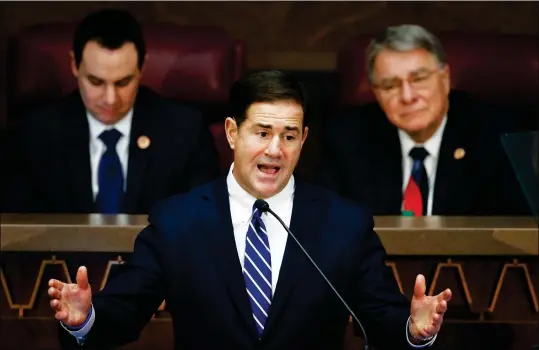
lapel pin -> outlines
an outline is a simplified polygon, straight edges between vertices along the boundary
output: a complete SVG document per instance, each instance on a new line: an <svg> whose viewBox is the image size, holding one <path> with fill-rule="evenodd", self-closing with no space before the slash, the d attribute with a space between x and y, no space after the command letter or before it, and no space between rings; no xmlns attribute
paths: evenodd
<svg viewBox="0 0 539 350"><path fill-rule="evenodd" d="M137 139L137 144L140 149L146 149L148 148L150 144L150 140L147 136L143 135Z"/></svg>
<svg viewBox="0 0 539 350"><path fill-rule="evenodd" d="M465 157L465 150L462 148L457 148L454 153L454 158L457 160L459 160Z"/></svg>

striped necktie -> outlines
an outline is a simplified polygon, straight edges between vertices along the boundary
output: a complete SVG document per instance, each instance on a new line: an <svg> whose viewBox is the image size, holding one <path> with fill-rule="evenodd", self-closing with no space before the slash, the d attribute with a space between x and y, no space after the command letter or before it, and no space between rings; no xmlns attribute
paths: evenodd
<svg viewBox="0 0 539 350"><path fill-rule="evenodd" d="M252 309L252 313L255 321L259 336L261 335L264 329L265 322L268 316L272 298L272 282L271 257L269 243L266 229L261 217L262 212L253 206L253 211L252 218L247 232L246 241L243 272L247 291Z"/></svg>
<svg viewBox="0 0 539 350"><path fill-rule="evenodd" d="M409 154L413 160L412 170L404 195L404 203L403 208L405 213L413 214L413 216L422 216L427 214L427 210L429 189L428 178L424 164L424 160L429 153L422 147L414 147Z"/></svg>

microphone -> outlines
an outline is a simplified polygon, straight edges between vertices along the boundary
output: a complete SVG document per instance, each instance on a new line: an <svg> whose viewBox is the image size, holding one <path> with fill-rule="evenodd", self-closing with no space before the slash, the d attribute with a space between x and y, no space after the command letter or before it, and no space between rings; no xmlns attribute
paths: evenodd
<svg viewBox="0 0 539 350"><path fill-rule="evenodd" d="M255 207L259 210L263 212L268 212L272 214L281 224L285 229L290 236L294 239L296 243L317 270L337 296L359 326L362 332L364 339L364 350L369 350L367 335L361 323L355 314L322 271L317 265L294 235L278 215L271 210L268 203L264 200L258 198L255 202Z"/></svg>

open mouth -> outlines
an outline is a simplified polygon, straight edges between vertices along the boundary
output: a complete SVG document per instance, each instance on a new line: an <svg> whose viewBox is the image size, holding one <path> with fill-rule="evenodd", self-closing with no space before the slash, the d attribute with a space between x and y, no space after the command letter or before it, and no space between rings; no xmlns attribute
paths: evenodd
<svg viewBox="0 0 539 350"><path fill-rule="evenodd" d="M265 174L269 175L273 175L277 174L280 170L280 168L279 166L269 165L260 164L256 166L260 169L258 170Z"/></svg>

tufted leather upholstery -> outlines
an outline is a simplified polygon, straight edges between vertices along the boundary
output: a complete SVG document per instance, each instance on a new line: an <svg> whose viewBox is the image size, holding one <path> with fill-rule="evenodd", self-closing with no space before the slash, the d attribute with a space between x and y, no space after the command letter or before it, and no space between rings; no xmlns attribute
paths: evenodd
<svg viewBox="0 0 539 350"><path fill-rule="evenodd" d="M226 102L229 87L242 73L244 66L244 48L242 43L230 37L223 28L211 27L185 27L167 23L145 25L144 31L149 59L146 65L142 83L168 98L187 101L221 103ZM71 50L74 25L65 23L35 25L24 29L15 36L11 42L8 59L10 70L8 83L11 95L17 104L58 98L66 94L76 87L76 82L71 73L69 62L69 51Z"/></svg>
<svg viewBox="0 0 539 350"><path fill-rule="evenodd" d="M0 129L3 129L7 121L7 95L6 97L7 89L7 68L6 64L7 44L7 38L3 37L0 37Z"/></svg>
<svg viewBox="0 0 539 350"><path fill-rule="evenodd" d="M483 100L497 104L512 105L528 105L537 103L539 92L539 37L531 35L488 34L453 33L446 32L438 35L446 52L451 72L451 78L452 88L466 91ZM370 91L365 68L364 52L372 36L358 36L351 39L338 53L338 66L337 71L339 83L339 100L342 105L355 105L374 101L374 97Z"/></svg>

